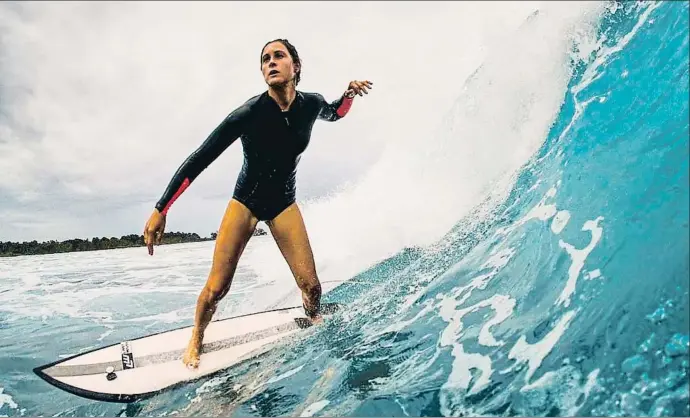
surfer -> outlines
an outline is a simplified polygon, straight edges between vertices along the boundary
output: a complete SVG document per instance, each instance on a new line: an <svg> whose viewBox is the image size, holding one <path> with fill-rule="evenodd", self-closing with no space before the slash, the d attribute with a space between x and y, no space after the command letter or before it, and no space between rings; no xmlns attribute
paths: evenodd
<svg viewBox="0 0 690 418"><path fill-rule="evenodd" d="M369 81L351 81L343 95L332 103L327 102L321 94L296 91L301 77L302 64L295 47L285 39L277 39L267 43L262 50L260 58L262 74L268 87L267 91L251 98L229 114L207 138L178 168L145 225L144 238L149 254L153 255L154 244L161 244L168 211L173 203L190 185L219 155L240 137L245 159L237 179L233 195L226 208L216 239L211 268L206 282L197 300L193 332L182 361L189 367L198 367L205 330L215 312L218 302L227 294L240 257L258 222L266 222L301 291L305 314L315 322L321 321L320 309L321 287L316 271L314 259L303 218L296 202L296 167L310 140L312 128L316 120L337 121L347 114L356 95L368 94L373 84Z"/></svg>

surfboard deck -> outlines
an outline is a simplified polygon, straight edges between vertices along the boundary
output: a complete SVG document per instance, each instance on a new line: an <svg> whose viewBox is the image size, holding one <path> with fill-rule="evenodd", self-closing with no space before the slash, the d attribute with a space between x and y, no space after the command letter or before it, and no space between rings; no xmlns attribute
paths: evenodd
<svg viewBox="0 0 690 418"><path fill-rule="evenodd" d="M206 329L199 367L195 369L186 368L181 359L191 336L193 325L148 335L98 348L32 369L34 373L48 383L60 389L78 396L94 400L111 402L128 403L147 398L173 387L199 379L228 368L258 354L275 342L312 326L311 321L305 316L303 308L299 306L248 314L211 321ZM322 315L326 317L338 311L342 305L335 303L322 303Z"/></svg>

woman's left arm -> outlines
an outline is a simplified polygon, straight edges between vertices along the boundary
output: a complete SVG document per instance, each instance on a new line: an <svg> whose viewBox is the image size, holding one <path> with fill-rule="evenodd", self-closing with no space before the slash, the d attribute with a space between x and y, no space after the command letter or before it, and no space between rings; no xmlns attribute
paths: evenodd
<svg viewBox="0 0 690 418"><path fill-rule="evenodd" d="M336 121L344 117L350 110L355 95L357 94L361 96L368 93L367 89L371 89L373 84L369 81L355 81L350 82L346 91L340 98L331 103L326 102L323 96L319 95L321 102L321 108L318 117L323 120L332 121Z"/></svg>

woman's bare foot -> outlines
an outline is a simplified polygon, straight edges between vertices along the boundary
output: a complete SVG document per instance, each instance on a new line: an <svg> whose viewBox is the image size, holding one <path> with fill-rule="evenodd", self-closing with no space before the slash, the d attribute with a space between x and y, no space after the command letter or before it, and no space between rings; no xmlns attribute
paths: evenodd
<svg viewBox="0 0 690 418"><path fill-rule="evenodd" d="M193 335L189 342L188 346L183 356L182 360L186 367L195 369L198 367L200 360L200 354L202 343L203 338L204 337L200 338L195 335Z"/></svg>
<svg viewBox="0 0 690 418"><path fill-rule="evenodd" d="M306 316L311 320L312 324L316 325L323 322L323 318L317 308L315 311L313 303L310 303L308 294L303 293L302 298L303 303L303 307L305 311Z"/></svg>
<svg viewBox="0 0 690 418"><path fill-rule="evenodd" d="M323 317L319 314L318 314L315 316L310 318L312 324L317 325L323 322Z"/></svg>

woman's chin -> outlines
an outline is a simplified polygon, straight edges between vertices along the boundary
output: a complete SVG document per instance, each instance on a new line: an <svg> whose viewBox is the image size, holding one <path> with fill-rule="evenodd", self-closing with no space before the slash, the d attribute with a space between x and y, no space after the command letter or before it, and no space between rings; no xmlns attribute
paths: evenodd
<svg viewBox="0 0 690 418"><path fill-rule="evenodd" d="M270 87L278 88L283 87L287 84L286 80L280 77L273 77L266 80L267 85Z"/></svg>

